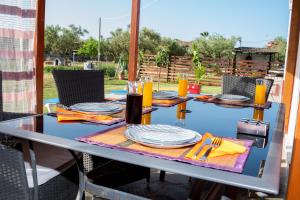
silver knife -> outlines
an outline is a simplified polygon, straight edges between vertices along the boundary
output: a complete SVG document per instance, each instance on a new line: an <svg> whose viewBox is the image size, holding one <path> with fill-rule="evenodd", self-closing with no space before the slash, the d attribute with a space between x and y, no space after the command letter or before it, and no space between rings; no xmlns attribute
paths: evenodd
<svg viewBox="0 0 300 200"><path fill-rule="evenodd" d="M195 153L194 152L193 159L195 159L196 158L199 153L200 153L204 146L212 144L212 140L209 138L207 138Z"/></svg>
<svg viewBox="0 0 300 200"><path fill-rule="evenodd" d="M213 148L212 146L210 147L209 148L199 160L201 161L205 161Z"/></svg>

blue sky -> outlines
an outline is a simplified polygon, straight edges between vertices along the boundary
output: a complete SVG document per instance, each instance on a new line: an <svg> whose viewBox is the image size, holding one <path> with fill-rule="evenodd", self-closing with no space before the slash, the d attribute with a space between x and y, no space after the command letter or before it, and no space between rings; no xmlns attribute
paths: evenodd
<svg viewBox="0 0 300 200"><path fill-rule="evenodd" d="M153 29L161 34L161 35L186 41L190 41L198 37L201 32L219 33L225 36L229 36L233 35L242 37L242 46L264 46L266 42L278 36L287 37L289 14L288 0L141 0L141 6L140 27L147 27ZM89 31L89 35L97 38L98 32L98 18L102 17L102 35L109 38L109 32L119 27L125 29L130 22L131 0L48 0L46 3L46 24L58 24L62 26L67 26L70 24L80 25Z"/></svg>

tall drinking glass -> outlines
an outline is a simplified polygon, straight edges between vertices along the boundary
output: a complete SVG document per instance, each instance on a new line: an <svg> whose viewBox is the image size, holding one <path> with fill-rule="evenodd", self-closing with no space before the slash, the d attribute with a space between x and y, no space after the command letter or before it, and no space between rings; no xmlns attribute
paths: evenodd
<svg viewBox="0 0 300 200"><path fill-rule="evenodd" d="M147 76L142 79L143 85L143 107L151 107L152 105L152 98L153 86L153 82L151 77Z"/></svg>
<svg viewBox="0 0 300 200"><path fill-rule="evenodd" d="M141 124L142 116L142 107L143 97L142 93L138 93L142 91L143 91L143 86L141 82L135 81L128 81L127 87L128 95L127 93L126 112L126 123L129 124Z"/></svg>
<svg viewBox="0 0 300 200"><path fill-rule="evenodd" d="M184 99L187 95L188 83L187 74L183 73L181 74L179 74L178 90L178 96L180 97L184 97Z"/></svg>
<svg viewBox="0 0 300 200"><path fill-rule="evenodd" d="M267 88L266 81L265 79L256 79L256 83L255 96L254 104L257 105L264 105L266 102L266 92Z"/></svg>

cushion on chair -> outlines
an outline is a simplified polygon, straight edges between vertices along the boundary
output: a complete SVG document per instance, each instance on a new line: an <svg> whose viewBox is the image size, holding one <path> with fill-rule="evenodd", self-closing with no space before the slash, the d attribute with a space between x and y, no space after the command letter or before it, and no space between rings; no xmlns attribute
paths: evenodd
<svg viewBox="0 0 300 200"><path fill-rule="evenodd" d="M38 184L41 185L45 183L56 176L64 172L73 165L75 161L74 160L71 154L65 149L60 148L44 144L38 143L34 143L33 146L35 152L36 158L37 168ZM29 187L32 188L33 186L32 169L28 153L25 149L24 154L25 165L27 177ZM24 148L28 148L28 146L25 142L24 147Z"/></svg>

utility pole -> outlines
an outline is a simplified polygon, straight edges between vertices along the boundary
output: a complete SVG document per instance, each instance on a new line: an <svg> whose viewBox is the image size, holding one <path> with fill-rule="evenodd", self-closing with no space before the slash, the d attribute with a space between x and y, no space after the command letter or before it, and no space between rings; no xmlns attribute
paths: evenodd
<svg viewBox="0 0 300 200"><path fill-rule="evenodd" d="M100 53L101 47L100 43L101 41L101 17L99 17L99 26L98 41L98 65L101 61L101 51Z"/></svg>

